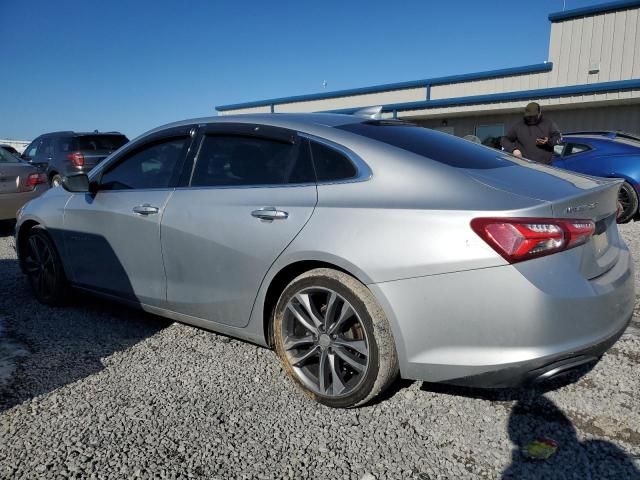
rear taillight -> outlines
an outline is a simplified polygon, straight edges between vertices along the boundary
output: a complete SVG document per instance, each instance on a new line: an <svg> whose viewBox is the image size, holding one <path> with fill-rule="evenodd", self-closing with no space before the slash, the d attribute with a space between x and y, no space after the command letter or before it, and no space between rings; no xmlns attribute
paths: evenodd
<svg viewBox="0 0 640 480"><path fill-rule="evenodd" d="M84 155L80 152L75 152L67 154L67 158L71 161L73 165L77 167L81 167L84 166Z"/></svg>
<svg viewBox="0 0 640 480"><path fill-rule="evenodd" d="M28 191L33 190L36 186L40 184L47 183L47 176L43 173L32 173L28 175L28 176L23 186L23 191Z"/></svg>
<svg viewBox="0 0 640 480"><path fill-rule="evenodd" d="M595 228L594 222L590 220L558 219L542 218L477 218L471 221L471 228L498 253L510 263L514 263L559 252L584 244L593 235Z"/></svg>

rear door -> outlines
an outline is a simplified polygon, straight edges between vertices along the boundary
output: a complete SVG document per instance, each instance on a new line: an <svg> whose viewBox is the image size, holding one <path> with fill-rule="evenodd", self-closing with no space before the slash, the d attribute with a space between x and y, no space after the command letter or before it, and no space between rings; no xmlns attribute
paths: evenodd
<svg viewBox="0 0 640 480"><path fill-rule="evenodd" d="M193 139L190 133L191 127L182 127L177 129L166 130L124 151L93 177L99 184L97 194L74 194L65 207L64 222L65 247L71 266L73 280L76 284L140 303L158 306L164 305L166 294L166 280L163 266L160 239L160 221L166 205L178 180L184 161Z"/></svg>
<svg viewBox="0 0 640 480"><path fill-rule="evenodd" d="M177 312L223 324L241 327L247 324L258 289L269 267L300 231L311 216L317 202L317 189L307 141L288 130L256 125L222 125L203 127L199 136L197 153L192 170L188 168L183 187L177 189L165 208L161 231L163 256L167 275L167 307Z"/></svg>

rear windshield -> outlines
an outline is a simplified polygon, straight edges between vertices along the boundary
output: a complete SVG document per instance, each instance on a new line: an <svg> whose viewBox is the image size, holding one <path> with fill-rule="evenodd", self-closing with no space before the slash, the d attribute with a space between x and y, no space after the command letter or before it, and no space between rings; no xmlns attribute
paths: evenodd
<svg viewBox="0 0 640 480"><path fill-rule="evenodd" d="M9 152L4 149L4 148L0 147L0 163L20 163L20 161L16 156Z"/></svg>
<svg viewBox="0 0 640 480"><path fill-rule="evenodd" d="M82 136L78 136L74 138L74 150L94 151L103 150L114 151L129 141L124 135L84 135Z"/></svg>
<svg viewBox="0 0 640 480"><path fill-rule="evenodd" d="M383 121L371 121L362 123L354 123L338 126L337 128L370 138L391 145L456 168L477 169L488 169L504 167L513 165L513 163L496 151L457 137L403 122Z"/></svg>

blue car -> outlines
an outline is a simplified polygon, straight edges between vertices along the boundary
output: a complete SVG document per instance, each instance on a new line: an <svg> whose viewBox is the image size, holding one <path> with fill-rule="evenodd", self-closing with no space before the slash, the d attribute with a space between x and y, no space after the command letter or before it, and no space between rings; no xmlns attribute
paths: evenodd
<svg viewBox="0 0 640 480"><path fill-rule="evenodd" d="M625 133L617 132L574 132L563 134L561 143L554 148L553 166L594 176L625 179L619 193L619 200L622 210L618 218L618 223L626 223L633 219L638 219L638 213L640 186L640 137Z"/></svg>

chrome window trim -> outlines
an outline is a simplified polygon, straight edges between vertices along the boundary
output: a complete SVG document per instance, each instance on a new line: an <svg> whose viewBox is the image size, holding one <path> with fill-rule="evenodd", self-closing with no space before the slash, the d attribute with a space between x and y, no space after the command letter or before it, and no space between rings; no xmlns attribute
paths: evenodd
<svg viewBox="0 0 640 480"><path fill-rule="evenodd" d="M327 139L303 132L297 132L300 137L320 143L332 149L336 150L345 156L354 164L356 171L356 175L353 177L345 179L329 181L316 181L316 185L326 185L337 184L354 183L367 181L374 175L368 164L357 155L349 149L339 144Z"/></svg>

